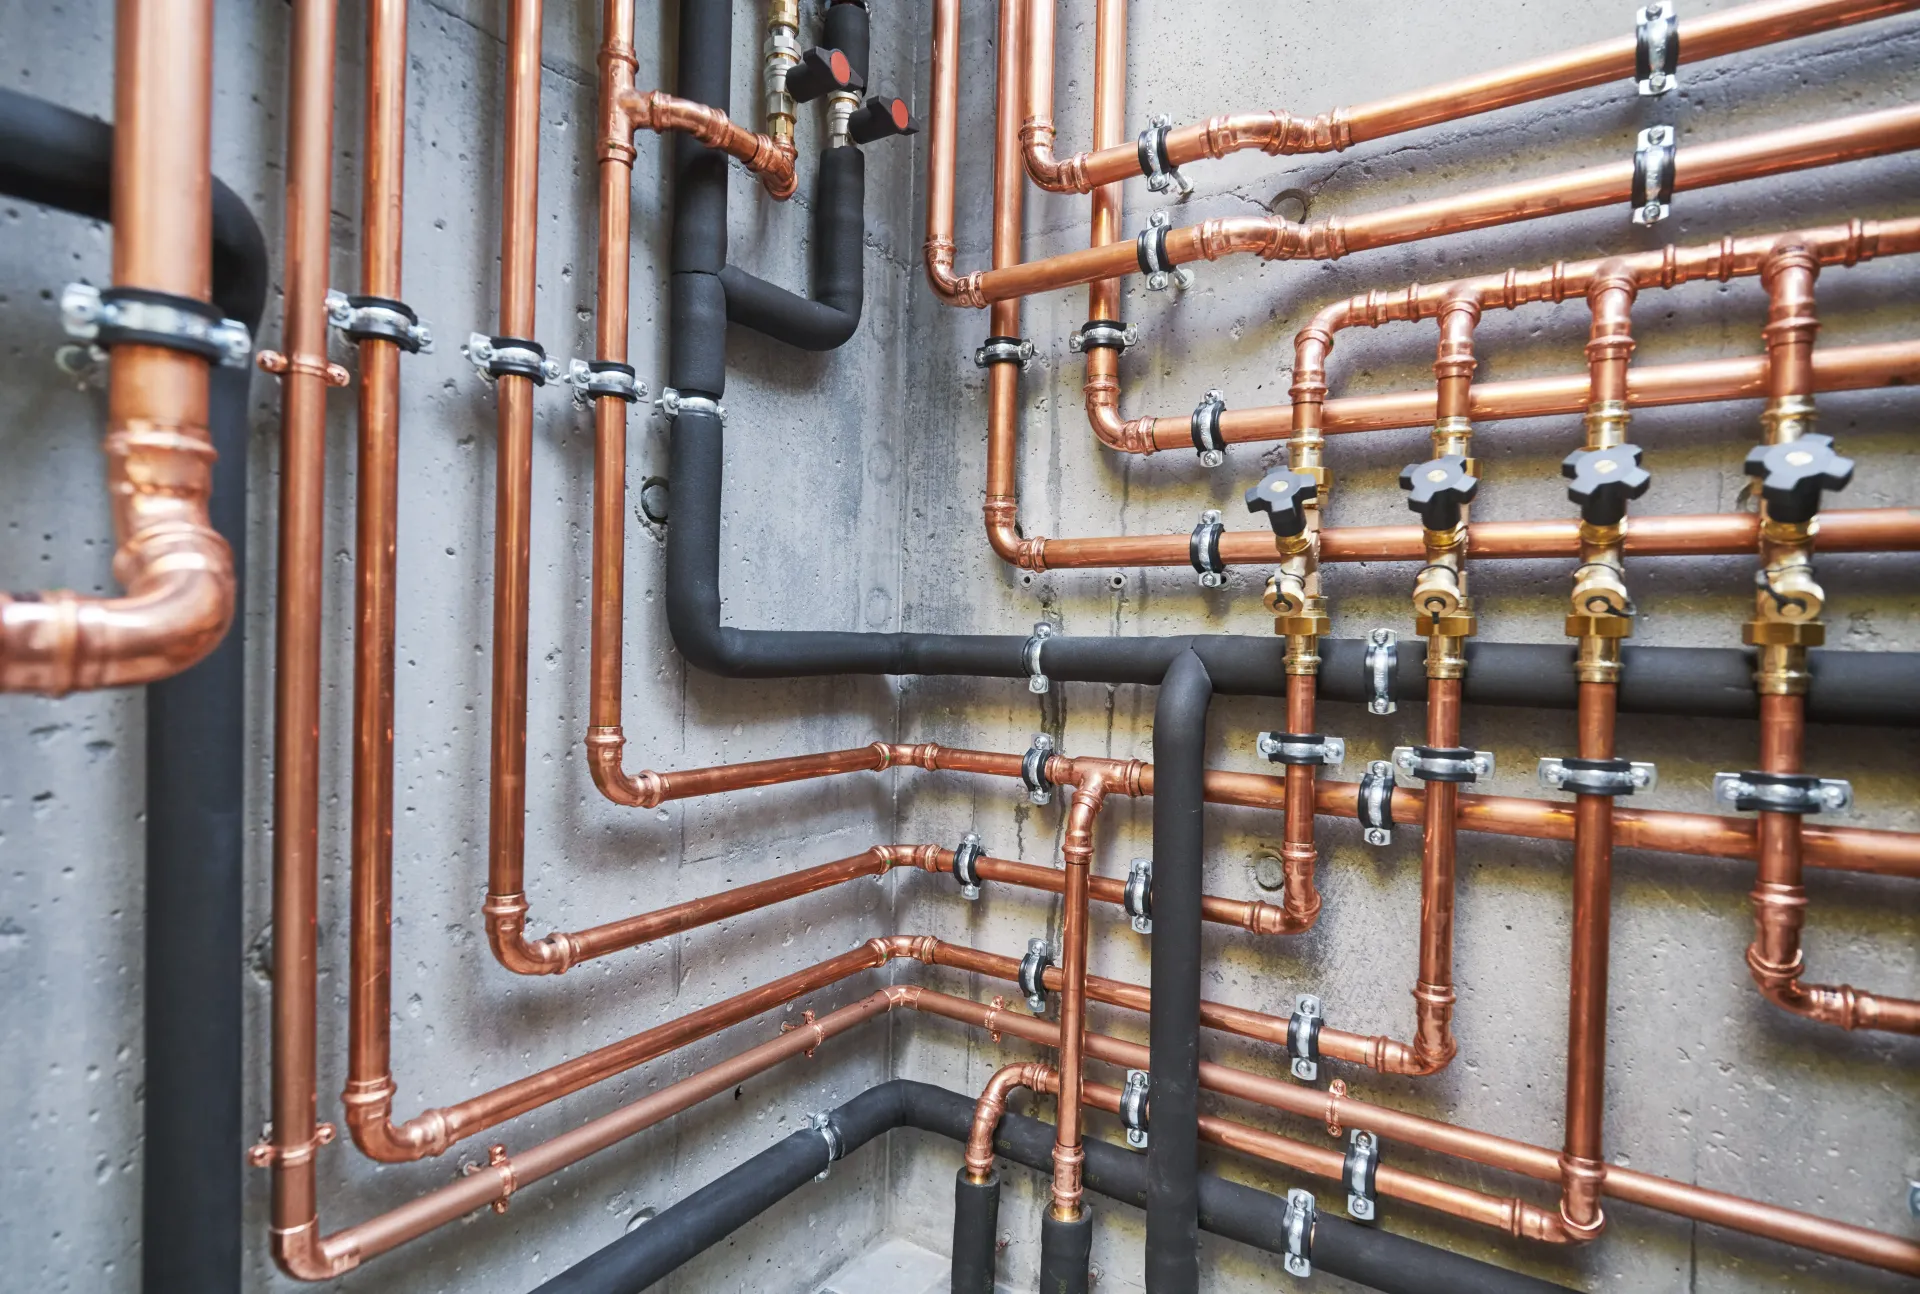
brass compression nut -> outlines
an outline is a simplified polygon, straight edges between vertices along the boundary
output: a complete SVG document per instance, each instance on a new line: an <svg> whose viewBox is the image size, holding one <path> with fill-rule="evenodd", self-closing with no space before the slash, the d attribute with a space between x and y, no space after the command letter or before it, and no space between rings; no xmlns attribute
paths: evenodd
<svg viewBox="0 0 1920 1294"><path fill-rule="evenodd" d="M1803 395L1790 395L1772 399L1761 415L1761 423L1765 439L1770 445L1796 441L1813 430L1817 415L1812 397Z"/></svg>
<svg viewBox="0 0 1920 1294"><path fill-rule="evenodd" d="M1815 647L1825 643L1825 625L1819 622L1795 622L1765 619L1747 621L1743 628L1742 642L1748 645L1767 647Z"/></svg>
<svg viewBox="0 0 1920 1294"><path fill-rule="evenodd" d="M1810 676L1805 647L1773 644L1761 646L1758 655L1758 663L1754 676L1757 691L1763 695L1805 695L1809 688Z"/></svg>
<svg viewBox="0 0 1920 1294"><path fill-rule="evenodd" d="M1564 628L1565 635L1572 638L1621 639L1632 636L1633 620L1629 617L1575 613L1566 617Z"/></svg>

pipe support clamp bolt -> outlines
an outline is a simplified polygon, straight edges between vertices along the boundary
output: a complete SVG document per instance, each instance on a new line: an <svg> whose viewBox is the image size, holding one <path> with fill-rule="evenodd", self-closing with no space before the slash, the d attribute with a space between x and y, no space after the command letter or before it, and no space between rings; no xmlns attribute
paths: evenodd
<svg viewBox="0 0 1920 1294"><path fill-rule="evenodd" d="M1657 769L1654 764L1616 759L1592 759L1543 757L1538 761L1537 778L1542 786L1581 795L1621 796L1652 789L1657 785Z"/></svg>
<svg viewBox="0 0 1920 1294"><path fill-rule="evenodd" d="M1286 1252L1283 1260L1286 1271L1295 1277L1306 1278L1312 1274L1311 1249L1316 1210L1314 1197L1307 1190L1296 1188L1288 1191L1283 1225L1286 1243Z"/></svg>
<svg viewBox="0 0 1920 1294"><path fill-rule="evenodd" d="M1296 998L1296 1009L1289 1018L1287 1045L1291 1072L1294 1077L1306 1082L1317 1081L1320 1055L1318 1040L1323 1021L1321 1000L1316 995L1302 994Z"/></svg>
<svg viewBox="0 0 1920 1294"><path fill-rule="evenodd" d="M1148 1126L1150 1097L1150 1075L1143 1070L1129 1069L1127 1073L1118 1111L1120 1120L1126 1131L1126 1141L1129 1148L1138 1151L1147 1149L1149 1144Z"/></svg>
<svg viewBox="0 0 1920 1294"><path fill-rule="evenodd" d="M952 873L960 887L962 896L969 901L977 901L981 893L981 884L976 865L984 850L980 837L976 833L968 832L953 853Z"/></svg>
<svg viewBox="0 0 1920 1294"><path fill-rule="evenodd" d="M351 295L330 289L324 298L329 325L352 341L383 340L391 342L409 353L433 353L433 341L430 328L419 320L415 311L405 303L394 299L367 295Z"/></svg>
<svg viewBox="0 0 1920 1294"><path fill-rule="evenodd" d="M1422 746L1395 747L1392 753L1393 763L1402 771L1419 780L1459 783L1472 783L1493 773L1496 759L1492 752L1459 747L1441 748Z"/></svg>
<svg viewBox="0 0 1920 1294"><path fill-rule="evenodd" d="M1152 860L1148 858L1136 858L1131 861L1129 874L1123 889L1123 908L1130 918L1131 929L1140 934L1151 934L1153 928L1151 905Z"/></svg>
<svg viewBox="0 0 1920 1294"><path fill-rule="evenodd" d="M1031 1013L1042 1016L1046 1010L1046 991L1043 978L1045 969L1056 964L1049 942L1041 937L1030 940L1019 967L1018 984Z"/></svg>
<svg viewBox="0 0 1920 1294"><path fill-rule="evenodd" d="M1343 738L1311 734L1260 732L1257 738L1257 752L1270 762L1291 765L1307 765L1337 767L1344 762L1345 743Z"/></svg>
<svg viewBox="0 0 1920 1294"><path fill-rule="evenodd" d="M1848 781L1841 779L1822 779L1807 775L1749 771L1741 773L1723 772L1714 774L1713 797L1739 811L1759 811L1802 815L1844 811L1852 804L1852 788Z"/></svg>

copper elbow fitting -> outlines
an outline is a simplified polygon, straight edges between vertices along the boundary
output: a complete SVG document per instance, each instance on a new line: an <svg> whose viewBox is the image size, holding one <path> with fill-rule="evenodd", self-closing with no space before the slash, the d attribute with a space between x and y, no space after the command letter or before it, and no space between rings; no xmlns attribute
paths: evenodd
<svg viewBox="0 0 1920 1294"><path fill-rule="evenodd" d="M564 973L579 961L579 947L571 936L557 931L539 940L528 940L525 935L525 921L529 906L525 893L499 895L487 893L482 909L490 946L498 962L513 973L524 975L555 975Z"/></svg>
<svg viewBox="0 0 1920 1294"><path fill-rule="evenodd" d="M966 1146L965 1167L969 1180L977 1184L985 1183L991 1176L994 1164L993 1138L1011 1092L1018 1088L1025 1087L1038 1093L1057 1090L1058 1076L1052 1068L1037 1062L1026 1062L1004 1066L990 1078L977 1103Z"/></svg>
<svg viewBox="0 0 1920 1294"><path fill-rule="evenodd" d="M412 1162L442 1155L457 1140L443 1110L430 1109L403 1123L395 1124L391 1118L393 1096L396 1090L390 1075L382 1075L379 1079L348 1083L342 1093L345 1120L355 1145L369 1158L384 1163Z"/></svg>
<svg viewBox="0 0 1920 1294"><path fill-rule="evenodd" d="M1057 130L1052 122L1043 118L1033 118L1021 124L1019 138L1027 174L1037 186L1049 192L1086 194L1093 190L1086 169L1087 154L1082 153L1063 159L1056 159L1053 153Z"/></svg>
<svg viewBox="0 0 1920 1294"><path fill-rule="evenodd" d="M625 739L620 726L596 726L589 729L584 740L590 772L594 784L607 799L626 807L653 808L661 804L665 787L659 776L651 771L644 771L636 776L629 776L622 767Z"/></svg>
<svg viewBox="0 0 1920 1294"><path fill-rule="evenodd" d="M923 255L928 281L937 298L947 305L979 309L987 306L980 272L958 277L954 272L956 249L950 238L928 238L923 246Z"/></svg>
<svg viewBox="0 0 1920 1294"><path fill-rule="evenodd" d="M331 1251L320 1236L317 1217L290 1228L270 1227L269 1232L270 1250L276 1266L290 1278L306 1282L318 1282L332 1280L358 1267L362 1260L357 1247L346 1247L337 1252Z"/></svg>
<svg viewBox="0 0 1920 1294"><path fill-rule="evenodd" d="M1046 541L1044 537L1023 537L1019 532L1016 519L1018 504L1011 498L997 497L987 499L983 511L989 543L997 556L1020 569L1034 571L1046 571L1044 551Z"/></svg>

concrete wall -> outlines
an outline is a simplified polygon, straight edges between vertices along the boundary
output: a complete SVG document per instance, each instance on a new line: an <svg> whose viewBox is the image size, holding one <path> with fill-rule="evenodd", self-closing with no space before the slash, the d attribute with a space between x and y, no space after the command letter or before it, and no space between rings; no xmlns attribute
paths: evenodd
<svg viewBox="0 0 1920 1294"><path fill-rule="evenodd" d="M404 366L394 1004L398 1113L465 1097L893 930L933 933L1008 954L1057 923L1057 904L995 890L964 907L939 877L859 884L537 982L516 980L487 956L477 914L483 884L493 481L493 401L457 353L458 339L492 329L498 246L503 5L449 1L412 7L406 291L442 343ZM801 356L737 330L730 344L726 613L731 624L774 627L1019 631L1046 615L1072 632L1267 631L1256 574L1200 594L1188 572L1045 574L1029 585L1003 570L978 533L984 317L933 304L917 274L923 140L872 150L866 325L848 350ZM0 1254L48 1289L130 1289L137 1281L143 703L137 694L0 699ZM1917 1096L1913 1045L1814 1028L1758 1000L1742 967L1747 866L1626 854L1618 864L1608 1130L1615 1157L1634 1166L1895 1232L1910 1228L1900 1188ZM1056 856L1058 810L1030 810L1005 786L913 771L630 813L591 790L579 748L586 699L590 436L557 389L537 400L528 884L536 921L571 928L857 852L876 839L949 842L978 829L997 853L1045 863ZM1920 56L1920 27L1904 19L1687 69L1680 95L1649 103L1611 86L1319 160L1259 156L1196 168L1195 216L1258 211L1294 190L1315 216L1616 160L1653 120L1681 126L1683 145L1900 102ZM1907 159L1685 196L1660 230L1630 231L1618 209L1309 266L1204 266L1194 293L1169 301L1128 288L1126 314L1143 326L1124 367L1127 410L1188 410L1218 384L1234 406L1284 400L1289 338L1318 305L1338 295L1558 258L1906 210L1920 170ZM902 1019L872 1027L527 1192L504 1219L488 1213L379 1262L343 1288L520 1292L888 1072L976 1088L1005 1059L1024 1054L951 1027ZM629 764L660 769L870 741L877 734L1006 749L1046 729L1069 751L1151 758L1152 690L952 680L723 683L684 669L658 614L661 533L630 522L626 702ZM1133 7L1130 123L1245 107L1320 109L1616 34L1625 14L1583 5L1290 5L1144 0ZM105 282L109 231L18 203L0 203L0 586L109 589L109 533L96 448L99 396L52 372L54 299L67 281ZM1459 908L1460 1060L1420 1084L1346 1074L1355 1092L1541 1143L1554 1144L1564 1078L1565 849L1467 837ZM1383 853L1328 823L1315 933L1288 942L1212 933L1208 997L1287 1010L1295 991L1325 994L1337 1024L1403 1035L1409 1021L1418 847L1407 837ZM1031 534L1184 531L1275 457L1237 450L1222 471L1202 471L1186 454L1128 463L1092 445L1064 341L1084 310L1079 292L1030 303L1024 328L1044 357L1025 381L1023 517ZM956 1149L910 1133L867 1153L683 1271L678 1290L801 1290L885 1229L944 1249ZM1623 1290L1893 1289L1892 1279L1621 1206L1602 1245L1573 1257L1506 1245L1402 1207L1389 1224L1572 1283ZM548 5L544 62L538 336L555 355L586 354L591 339L593 224L591 0ZM328 634L323 744L321 1117L338 1119L344 1016L353 461L351 399L337 394L329 439ZM249 1125L264 1119L277 389L257 381L250 609ZM216 165L282 246L285 9L220 3ZM1809 953L1822 977L1920 992L1908 896L1897 885L1816 874ZM111 15L0 0L0 82L110 116ZM1753 404L1649 413L1635 422L1657 484L1644 507L1656 513L1732 508ZM1735 642L1747 584L1746 559L1636 564L1639 642ZM1751 282L1647 295L1640 363L1756 350L1762 296ZM1704 778L1752 762L1753 725L1622 720L1621 748L1663 774L1653 804L1705 808ZM1915 496L1906 393L1853 394L1821 401L1827 428L1863 461L1848 506L1903 503ZM1862 649L1920 647L1910 559L1826 559L1835 640ZM1810 766L1855 781L1856 822L1919 827L1909 803L1918 742L1899 734L1815 729ZM1485 518L1567 513L1554 467L1573 425L1504 424L1487 432ZM966 6L960 234L963 266L985 263L992 5ZM642 140L635 187L633 362L658 387L666 199L658 146ZM1884 340L1910 333L1915 270L1891 264L1828 273L1821 286L1826 341ZM1585 313L1575 306L1490 318L1482 328L1485 379L1577 370ZM1393 477L1424 454L1417 430L1334 444L1334 524L1404 516ZM744 1026L503 1130L510 1147L530 1144L767 1036L772 1019ZM344 1144L322 1153L323 1222L331 1229L445 1181L460 1156L377 1171ZM361 6L344 6L337 125L333 282L356 283ZM1564 563L1476 571L1485 636L1557 641ZM792 209L768 205L736 169L735 259L790 284L805 282L805 189ZM1407 389L1430 381L1432 331L1412 326L1343 337L1332 367L1340 391ZM1571 741L1568 716L1473 710L1467 734L1499 752L1498 790L1527 794L1536 755ZM1329 573L1337 634L1405 623L1410 566ZM1277 823L1239 811L1210 814L1209 892L1259 896L1248 863L1276 841ZM881 11L875 82L925 104L926 6ZM1063 9L1058 117L1068 147L1083 144L1091 6ZM1273 702L1222 701L1213 712L1214 764L1252 769L1251 733L1276 724ZM1015 1171L1003 1228L1013 1237L1003 1275L1030 1283L1037 1249L1037 1179ZM1418 706L1386 719L1328 705L1324 724L1361 759L1417 730ZM1138 1286L1138 1215L1108 1209L1096 1244L1103 1289ZM1099 869L1117 876L1148 844L1149 805L1114 804L1102 821ZM1083 204L1030 198L1028 255L1080 243ZM1265 1289L1267 1261L1229 1245L1208 1245L1210 1289ZM1143 941L1104 916L1096 972L1145 982ZM671 83L672 15L643 6L642 84ZM285 1286L265 1257L264 1178L250 1182L248 1288ZM737 6L736 108L753 103L759 6ZM632 418L631 485L670 472L656 423ZM1278 1072L1269 1056L1210 1039L1210 1053ZM1548 1199L1499 1175L1447 1168L1458 1179ZM1266 1185L1287 1180L1230 1159L1212 1166ZM817 1008L867 992L878 975L819 996ZM1143 1037L1135 1021L1096 1016L1111 1031ZM1002 987L919 976L990 997Z"/></svg>

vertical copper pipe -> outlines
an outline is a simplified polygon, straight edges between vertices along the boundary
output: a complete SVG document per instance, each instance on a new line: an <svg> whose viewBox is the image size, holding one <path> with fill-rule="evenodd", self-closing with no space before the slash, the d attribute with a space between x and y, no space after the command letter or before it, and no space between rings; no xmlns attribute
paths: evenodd
<svg viewBox="0 0 1920 1294"><path fill-rule="evenodd" d="M301 365L282 375L282 447L275 690L272 1095L272 1236L275 1261L290 1275L314 1280L335 1270L319 1239L312 1160L323 1139L316 1121L318 727L319 723L321 609L324 589L325 383L323 374ZM336 15L334 0L294 0L290 52L284 345L292 357L325 355L332 148L332 70Z"/></svg>
<svg viewBox="0 0 1920 1294"><path fill-rule="evenodd" d="M1088 879L1093 853L1093 826L1103 804L1107 787L1098 775L1087 777L1075 790L1068 812L1062 854L1065 874L1061 963L1059 1079L1060 1083L1052 1191L1052 1212L1058 1220L1069 1221L1079 1217L1082 1192L1081 1171L1084 1159L1080 1087L1083 1077L1083 1035L1085 1031L1088 940Z"/></svg>
<svg viewBox="0 0 1920 1294"><path fill-rule="evenodd" d="M71 690L146 683L178 674L212 651L228 631L235 599L231 554L207 516L214 455L207 428L208 360L173 348L123 343L112 347L103 448L116 544L112 569L125 594L101 598L62 590L0 595L0 692L29 691L58 696ZM116 9L115 106L111 191L113 287L150 290L205 303L211 292L211 110L212 18L207 0L122 0Z"/></svg>
<svg viewBox="0 0 1920 1294"><path fill-rule="evenodd" d="M1315 881L1317 854L1315 838L1315 766L1295 764L1285 768L1286 803L1283 852L1285 882L1284 907L1290 933L1312 928L1322 903ZM1317 675L1293 673L1287 677L1287 731L1304 735L1314 732Z"/></svg>
<svg viewBox="0 0 1920 1294"><path fill-rule="evenodd" d="M1419 978L1415 990L1416 1028L1411 1057L1416 1073L1430 1073L1447 1066L1457 1048L1449 1026L1455 996L1452 973L1458 783L1433 781L1426 784L1421 867L1421 919L1419 943ZM1458 746L1460 738L1461 679L1429 679L1426 745L1438 748Z"/></svg>
<svg viewBox="0 0 1920 1294"><path fill-rule="evenodd" d="M978 308L987 304L980 291L981 272L960 276L955 275L954 186L956 164L961 0L934 0L924 259L929 286L945 304ZM996 132L996 191L999 183L999 139L1002 133L1017 131L1019 72L1019 0L1001 0L998 49L1000 54L1000 122Z"/></svg>
<svg viewBox="0 0 1920 1294"><path fill-rule="evenodd" d="M389 339L359 341L360 386L354 654L354 723L348 1071L344 1102L391 1090L389 1033L391 964L395 599L398 492L399 346ZM400 300L407 55L406 0L374 0L368 13L367 90L362 201L362 292Z"/></svg>
<svg viewBox="0 0 1920 1294"><path fill-rule="evenodd" d="M1001 0L998 26L995 137L993 160L993 267L1002 268L1018 264L1022 251L1024 186L1019 141L1021 0ZM990 545L1003 560L1023 565L1027 549L1017 526L1017 445L1020 365L1008 362L989 366L985 522ZM940 177L947 249L951 251L954 158L950 133L955 105L949 100L947 154ZM990 336L1017 337L1020 331L1021 302L1016 298L995 302L990 311ZM949 51L958 38L957 0L936 0L936 24L945 16L947 26L936 27L936 56L941 51L941 33L947 33ZM933 186L941 162L936 158L929 163L929 249L933 247L935 197ZM958 77L956 67L936 71L936 90L946 84L942 76ZM1033 0L1045 7L1051 0Z"/></svg>
<svg viewBox="0 0 1920 1294"><path fill-rule="evenodd" d="M1126 106L1126 0L1099 0L1096 13L1093 94L1093 132L1096 149L1111 146L1123 137ZM1088 420L1101 440L1114 444L1124 434L1119 413L1119 350L1109 346L1086 347L1083 394ZM1114 182L1092 191L1089 247L1109 246L1121 237L1123 185ZM1120 279L1103 279L1088 285L1087 321L1120 321ZM1051 111L1052 13L1056 0L1026 0L1037 24L1045 12L1046 47L1029 51L1029 76L1037 63L1048 68L1046 111ZM1038 95L1029 95L1030 115Z"/></svg>
<svg viewBox="0 0 1920 1294"><path fill-rule="evenodd" d="M524 855L528 621L530 563L533 385L531 378L509 374L496 378L498 426L490 769L489 890L496 895L513 892ZM539 136L541 0L513 0L509 22L500 304L502 335L524 338L533 336Z"/></svg>
<svg viewBox="0 0 1920 1294"><path fill-rule="evenodd" d="M1605 1172L1603 1138L1612 848L1612 799L1601 795L1576 796L1569 1032L1561 1218L1575 1240L1593 1239L1605 1226L1598 1199ZM1578 748L1581 759L1613 759L1616 683L1583 682L1579 683Z"/></svg>

